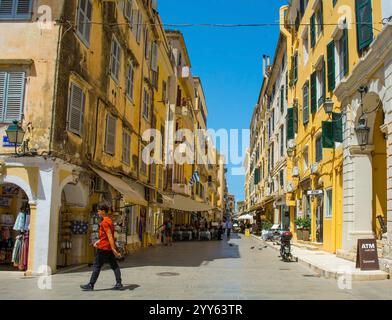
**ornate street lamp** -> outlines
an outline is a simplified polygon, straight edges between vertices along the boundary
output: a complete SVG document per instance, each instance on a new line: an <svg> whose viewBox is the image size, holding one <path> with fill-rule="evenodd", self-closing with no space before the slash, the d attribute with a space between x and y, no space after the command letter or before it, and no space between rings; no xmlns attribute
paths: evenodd
<svg viewBox="0 0 392 320"><path fill-rule="evenodd" d="M362 115L359 120L358 122L358 126L355 129L356 135L357 133L358 142L359 146L364 147L368 145L368 141L369 137L370 129L367 125L365 115Z"/></svg>
<svg viewBox="0 0 392 320"><path fill-rule="evenodd" d="M15 154L17 154L17 146L22 144L24 139L25 132L17 120L13 120L13 124L9 125L7 129L6 130L6 134L8 138L9 142L9 143L14 144L15 148Z"/></svg>
<svg viewBox="0 0 392 320"><path fill-rule="evenodd" d="M329 98L324 101L324 109L326 114L331 115L333 113L334 101L333 103L332 99Z"/></svg>

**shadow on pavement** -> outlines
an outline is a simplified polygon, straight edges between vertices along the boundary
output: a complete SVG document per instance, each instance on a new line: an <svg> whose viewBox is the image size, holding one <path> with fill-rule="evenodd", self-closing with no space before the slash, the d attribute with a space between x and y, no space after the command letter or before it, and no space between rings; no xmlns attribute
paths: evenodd
<svg viewBox="0 0 392 320"><path fill-rule="evenodd" d="M119 291L132 291L140 287L140 285L134 284L132 285L124 285L122 289L120 290L116 290ZM106 288L108 289L94 289L94 292L107 291L116 291L111 288Z"/></svg>
<svg viewBox="0 0 392 320"><path fill-rule="evenodd" d="M239 250L238 241L241 237L237 234L232 234L230 241L223 235L223 240L203 241L190 241L176 242L171 246L164 246L160 245L144 248L136 252L130 253L123 261L119 262L121 269L150 266L173 267L196 267L207 264L212 261L220 259L237 259L241 258ZM74 272L92 272L92 267L87 267ZM102 270L106 270L111 269L106 264Z"/></svg>

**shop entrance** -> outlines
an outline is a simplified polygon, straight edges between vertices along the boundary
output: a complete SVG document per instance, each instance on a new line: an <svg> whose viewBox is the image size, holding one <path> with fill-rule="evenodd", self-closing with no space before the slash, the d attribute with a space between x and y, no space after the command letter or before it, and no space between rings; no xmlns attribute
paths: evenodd
<svg viewBox="0 0 392 320"><path fill-rule="evenodd" d="M30 211L29 201L26 194L21 188L16 185L9 183L0 185L0 225L1 229L0 240L0 271L26 271L28 266L29 241Z"/></svg>

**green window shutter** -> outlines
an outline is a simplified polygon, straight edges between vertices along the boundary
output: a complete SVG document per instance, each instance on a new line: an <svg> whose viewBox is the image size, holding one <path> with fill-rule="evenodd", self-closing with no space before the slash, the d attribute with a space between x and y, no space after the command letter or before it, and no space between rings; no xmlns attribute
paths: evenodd
<svg viewBox="0 0 392 320"><path fill-rule="evenodd" d="M336 42L332 41L328 44L327 49L327 55L328 75L328 91L332 91L334 90L336 85L335 68L335 43Z"/></svg>
<svg viewBox="0 0 392 320"><path fill-rule="evenodd" d="M306 84L303 89L303 123L304 125L308 123L309 121L309 86L310 85Z"/></svg>
<svg viewBox="0 0 392 320"><path fill-rule="evenodd" d="M311 43L311 47L314 48L316 43L316 33L315 18L315 14L313 14L310 20L310 31Z"/></svg>
<svg viewBox="0 0 392 320"><path fill-rule="evenodd" d="M281 92L280 99L281 97L280 102L280 110L282 114L284 111L284 101L285 95L284 86L281 86L281 90L280 94Z"/></svg>
<svg viewBox="0 0 392 320"><path fill-rule="evenodd" d="M327 148L332 149L334 148L334 144L333 127L333 122L322 122L322 142L323 148Z"/></svg>
<svg viewBox="0 0 392 320"><path fill-rule="evenodd" d="M337 0L332 0L333 6L334 8L337 2Z"/></svg>
<svg viewBox="0 0 392 320"><path fill-rule="evenodd" d="M287 111L287 140L289 140L294 139L295 135L294 122L294 108L289 108Z"/></svg>
<svg viewBox="0 0 392 320"><path fill-rule="evenodd" d="M322 137L318 137L316 140L316 162L320 162L322 160L323 156L323 152Z"/></svg>
<svg viewBox="0 0 392 320"><path fill-rule="evenodd" d="M340 113L333 113L332 116L333 123L333 127L334 141L342 143L343 141L343 127L342 114Z"/></svg>
<svg viewBox="0 0 392 320"><path fill-rule="evenodd" d="M372 5L372 0L355 0L356 6L357 28L358 50L361 52L369 46L373 40L373 28Z"/></svg>
<svg viewBox="0 0 392 320"><path fill-rule="evenodd" d="M313 72L311 76L311 112L313 113L317 112L318 103L317 98L317 72Z"/></svg>
<svg viewBox="0 0 392 320"><path fill-rule="evenodd" d="M322 88L322 94L321 98L323 102L323 104L326 98L326 67L325 60L323 61L322 70L322 76L323 84L321 90Z"/></svg>
<svg viewBox="0 0 392 320"><path fill-rule="evenodd" d="M344 72L344 76L347 76L349 72L349 52L348 35L348 31L349 30L345 29L343 31L343 54Z"/></svg>
<svg viewBox="0 0 392 320"><path fill-rule="evenodd" d="M324 27L323 12L323 1L320 1L319 13L318 13L320 17L320 23L318 27L320 28L321 32L323 31Z"/></svg>

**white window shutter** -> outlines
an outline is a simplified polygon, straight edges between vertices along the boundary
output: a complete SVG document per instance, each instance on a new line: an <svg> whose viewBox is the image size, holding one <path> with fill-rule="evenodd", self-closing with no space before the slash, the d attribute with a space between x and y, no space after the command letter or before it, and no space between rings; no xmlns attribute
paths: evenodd
<svg viewBox="0 0 392 320"><path fill-rule="evenodd" d="M68 130L78 135L81 135L83 130L83 118L85 99L83 91L81 88L74 84L71 85L71 90L69 106L68 115Z"/></svg>
<svg viewBox="0 0 392 320"><path fill-rule="evenodd" d="M7 74L8 73L0 71L0 121L3 121L5 105L6 88Z"/></svg>
<svg viewBox="0 0 392 320"><path fill-rule="evenodd" d="M113 155L115 154L115 150L116 132L116 118L110 115L107 115L106 128L106 136L105 147L105 151L110 154Z"/></svg>
<svg viewBox="0 0 392 320"><path fill-rule="evenodd" d="M8 83L7 87L6 100L4 114L4 122L10 122L16 120L20 121L22 118L22 113L24 101L25 76L25 72L10 72L8 75Z"/></svg>

